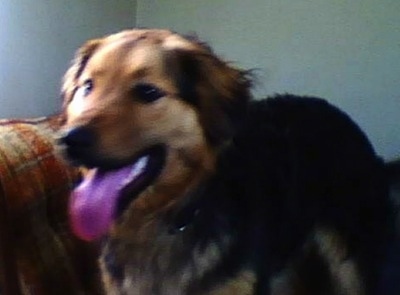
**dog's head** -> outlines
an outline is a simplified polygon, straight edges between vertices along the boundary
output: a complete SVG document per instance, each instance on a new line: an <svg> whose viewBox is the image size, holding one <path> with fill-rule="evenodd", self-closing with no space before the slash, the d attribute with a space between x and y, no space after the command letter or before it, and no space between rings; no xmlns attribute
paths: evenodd
<svg viewBox="0 0 400 295"><path fill-rule="evenodd" d="M130 195L137 194L157 178L168 163L170 153L178 153L187 160L186 166L197 170L207 165L205 160L231 139L245 112L248 99L250 83L246 73L230 66L215 56L207 46L195 40L164 30L129 30L88 42L79 49L65 77L62 89L65 119L64 134L61 140L68 158L79 165L95 168L92 176L88 176L84 194L88 195L98 194L99 187L108 195L118 194L114 190L128 190ZM116 207L123 208L120 201L105 200L91 207L109 207L107 213L98 214L108 225L109 219L115 217ZM76 206L84 202L95 202L82 197L77 197ZM124 184L116 185L117 179L124 179Z"/></svg>

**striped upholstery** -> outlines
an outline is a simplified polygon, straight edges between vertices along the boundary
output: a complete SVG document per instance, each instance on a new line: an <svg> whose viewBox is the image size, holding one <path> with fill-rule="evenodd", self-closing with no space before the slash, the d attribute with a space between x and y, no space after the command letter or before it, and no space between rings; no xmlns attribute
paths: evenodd
<svg viewBox="0 0 400 295"><path fill-rule="evenodd" d="M78 171L67 166L56 154L54 136L60 122L57 117L30 120L0 120L0 182L8 218L6 226L8 234L8 246L11 245L17 268L20 284L24 294L98 294L92 289L94 269L93 252L85 245L74 238L69 231L66 205L70 188L79 176ZM5 268L5 263L0 261L0 267Z"/></svg>
<svg viewBox="0 0 400 295"><path fill-rule="evenodd" d="M55 155L54 148L54 135L57 124L57 120L43 120L8 121L0 120L0 177L5 193L10 196L19 196L14 198L9 198L9 207L13 214L17 212L17 216L24 211L29 210L32 205L32 201L39 202L47 201L48 197L57 197L61 194L65 195L77 175L74 170L66 168L65 164ZM54 200L57 202L61 200Z"/></svg>

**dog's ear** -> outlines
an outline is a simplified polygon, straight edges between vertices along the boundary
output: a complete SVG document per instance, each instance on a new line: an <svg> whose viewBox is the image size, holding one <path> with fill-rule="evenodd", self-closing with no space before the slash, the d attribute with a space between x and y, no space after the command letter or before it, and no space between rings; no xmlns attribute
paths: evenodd
<svg viewBox="0 0 400 295"><path fill-rule="evenodd" d="M167 57L168 68L176 79L180 95L183 99L198 108L201 122L205 130L208 139L210 143L217 146L230 139L240 126L244 117L246 114L248 102L251 96L250 92L251 84L250 73L236 68L223 61L217 57L207 48L203 47L204 50L196 50L174 49L172 54Z"/></svg>
<svg viewBox="0 0 400 295"><path fill-rule="evenodd" d="M77 86L77 80L82 73L89 59L94 52L98 47L102 41L102 39L95 39L87 42L80 48L77 51L73 59L69 68L66 72L64 76L62 86L61 93L63 101L63 108L65 109L66 105L70 102L76 90Z"/></svg>

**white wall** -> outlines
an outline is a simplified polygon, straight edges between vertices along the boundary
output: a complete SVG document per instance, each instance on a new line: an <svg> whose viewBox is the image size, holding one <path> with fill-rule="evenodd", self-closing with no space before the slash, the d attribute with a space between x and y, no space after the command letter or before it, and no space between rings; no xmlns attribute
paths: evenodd
<svg viewBox="0 0 400 295"><path fill-rule="evenodd" d="M59 94L60 80L78 46L87 39L117 31L126 27L133 27L135 23L135 16L136 2L132 0L108 0L104 1L86 0L51 1L47 0L0 0L0 117L4 118L15 117L40 116L53 113L58 110L60 105Z"/></svg>
<svg viewBox="0 0 400 295"><path fill-rule="evenodd" d="M378 152L388 159L400 156L400 0L224 0L184 0L137 0L137 25L148 27L167 27L182 33L195 32L214 47L218 53L226 59L234 62L241 67L258 69L259 83L255 96L263 96L277 92L287 92L314 95L324 97L345 110L357 121L370 137Z"/></svg>

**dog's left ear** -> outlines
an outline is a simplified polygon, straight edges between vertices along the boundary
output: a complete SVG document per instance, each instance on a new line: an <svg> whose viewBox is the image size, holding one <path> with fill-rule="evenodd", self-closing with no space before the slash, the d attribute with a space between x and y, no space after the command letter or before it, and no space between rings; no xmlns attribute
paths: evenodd
<svg viewBox="0 0 400 295"><path fill-rule="evenodd" d="M183 99L195 107L199 109L200 121L204 128L207 138L212 145L217 146L231 139L233 135L240 126L243 119L246 114L248 102L251 96L250 89L252 85L249 72L237 69L231 66L214 55L207 47L203 47L203 50L179 49L174 49L167 58L167 67L176 79L180 95Z"/></svg>
<svg viewBox="0 0 400 295"><path fill-rule="evenodd" d="M101 43L102 39L95 39L87 42L80 48L77 51L74 58L71 63L71 65L64 75L62 86L61 93L63 100L63 110L72 99L77 87L77 80L82 73L87 63L91 56Z"/></svg>

